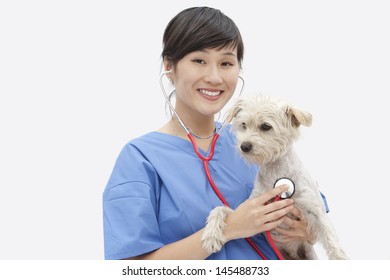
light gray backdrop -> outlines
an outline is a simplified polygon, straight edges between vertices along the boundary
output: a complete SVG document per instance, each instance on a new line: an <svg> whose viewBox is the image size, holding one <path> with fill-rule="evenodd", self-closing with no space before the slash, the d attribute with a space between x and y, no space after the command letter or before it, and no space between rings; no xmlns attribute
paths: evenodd
<svg viewBox="0 0 390 280"><path fill-rule="evenodd" d="M91 1L84 0L40 1L1 1L0 6L0 191L0 259L103 259L102 211L101 204L102 193L118 154L125 143L131 139L158 128L167 120L164 102L158 84L162 33L169 20L182 9L192 6L206 5L219 8L233 19L241 30L246 46L242 75L246 81L244 94L263 93L282 97L314 114L313 127L302 129L302 138L296 146L307 166L317 178L331 208L329 215L334 223L342 243L352 259L389 259L389 171L389 141L388 108L390 68L390 10L386 1L371 0L363 1L330 0L322 1Z"/></svg>

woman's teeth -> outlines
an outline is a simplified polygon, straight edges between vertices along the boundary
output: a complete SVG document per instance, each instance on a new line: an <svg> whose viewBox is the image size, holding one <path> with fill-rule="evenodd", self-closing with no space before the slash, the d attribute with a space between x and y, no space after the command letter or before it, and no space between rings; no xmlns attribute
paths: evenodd
<svg viewBox="0 0 390 280"><path fill-rule="evenodd" d="M209 91L201 89L199 91L203 94L210 96L216 96L220 94L222 92L220 91Z"/></svg>

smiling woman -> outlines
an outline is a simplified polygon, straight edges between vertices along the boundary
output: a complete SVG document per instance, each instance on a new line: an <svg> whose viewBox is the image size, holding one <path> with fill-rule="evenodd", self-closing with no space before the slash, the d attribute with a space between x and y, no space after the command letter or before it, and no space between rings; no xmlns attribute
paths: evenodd
<svg viewBox="0 0 390 280"><path fill-rule="evenodd" d="M257 167L247 164L237 153L235 146L235 138L228 129L222 131L219 137L215 137L222 124L214 121L214 115L222 110L232 96L238 83L244 48L240 33L234 22L219 10L207 7L194 7L182 11L169 22L164 34L162 55L164 67L162 78L166 76L175 88L176 103L170 107L174 112L172 118L160 129L132 140L124 147L117 160L103 195L104 221L105 255L106 259L259 259L258 253L243 239L253 236L252 241L262 252L267 259L275 259L276 256L264 236L259 233L276 227L282 223L287 213L293 209L293 201L289 199L266 205L269 199L285 191L284 187L277 188L255 199L248 199L253 187ZM220 251L212 252L205 248L202 237L205 231L205 222L211 210L223 204L204 176L203 163L196 155L189 138L197 146L201 148L200 155L207 154L212 141L218 139L210 153L215 155L208 163L210 167L209 172L215 183L234 211L226 218L224 245ZM312 240L310 236L306 235L307 240Z"/></svg>
<svg viewBox="0 0 390 280"><path fill-rule="evenodd" d="M205 49L201 51L195 51L184 56L180 61L175 64L169 61L169 58L164 58L164 68L172 73L166 74L175 86L176 90L176 111L182 118L185 124L190 124L191 130L198 135L203 136L212 134L215 130L214 115L220 111L231 98L236 88L239 72L239 64L236 53L236 49L224 49ZM159 131L167 133L172 130L185 132L178 127L178 123L176 119L172 119L163 127ZM187 139L186 134L181 133L177 136ZM206 145L210 143L203 143Z"/></svg>
<svg viewBox="0 0 390 280"><path fill-rule="evenodd" d="M390 157L389 111L390 75L389 5L389 1L376 0L364 1L341 0L327 1L290 0L241 2L217 0L185 1L104 1L82 0L59 1L39 0L0 1L0 94L1 142L0 149L1 185L0 206L1 219L0 260L96 260L104 257L103 244L102 194L119 152L129 140L159 129L170 120L169 110L160 91L159 78L163 63L161 58L163 33L169 21L191 3L205 3L220 9L233 20L239 28L245 44L245 53L240 74L245 80L242 96L260 92L281 97L310 110L314 116L312 129L304 131L296 149L322 186L331 210L328 214L338 229L340 239L353 260L390 260L390 227L386 226L390 188L382 179L390 167L382 161ZM185 143L182 153L163 154L156 146L154 152L165 169L179 161L168 173L175 178L194 172L199 182L191 182L192 178L175 179L176 191L182 190L188 204L178 204L177 212L191 210L194 191L208 191L207 180L192 148L186 150L188 142L180 138ZM210 36L204 40L185 21L175 24L184 34L169 40L172 51L168 53L173 61L187 52L174 46L176 42L190 45L191 31L195 41L210 44ZM231 166L214 161L233 151L221 149L223 135L217 141L215 158L211 163L211 172L231 178L246 169L235 168L235 157L223 159L231 162ZM167 236L169 222L176 216L173 211L161 214L161 235ZM243 85L239 79L234 95L224 107L220 119L233 104ZM242 187L250 189L250 184L236 179L234 190L243 202ZM238 33L228 24L224 24L220 35ZM176 143L172 134L159 134L167 137L167 149ZM184 224L188 221L179 219L171 223L173 230L179 231L179 223ZM163 79L168 95L174 90L165 75ZM184 160L185 151L194 158L194 167ZM204 219L208 214L205 205L210 202L199 201ZM144 214L120 208L131 218ZM135 167L124 165L123 179L130 168L133 172ZM193 213L187 215L191 221L199 208L193 208ZM135 157L130 161L137 161L137 171L143 164ZM321 259L321 246L315 247ZM208 136L213 130L209 130L200 136ZM141 226L129 222L129 228ZM155 200L163 203L162 195ZM238 43L236 58L240 58ZM197 228L205 226L202 220ZM155 213L162 213L158 206ZM220 189L226 187L217 182ZM375 238L366 239L374 233Z"/></svg>

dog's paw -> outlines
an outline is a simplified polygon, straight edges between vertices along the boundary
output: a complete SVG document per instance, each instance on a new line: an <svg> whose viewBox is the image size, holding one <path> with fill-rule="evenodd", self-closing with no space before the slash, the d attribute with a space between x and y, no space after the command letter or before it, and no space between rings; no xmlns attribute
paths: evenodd
<svg viewBox="0 0 390 280"><path fill-rule="evenodd" d="M220 251L224 245L226 241L224 234L225 220L229 213L231 213L233 210L228 207L224 206L219 206L221 207L217 207L211 211L207 219L206 226L202 238L203 243L203 247L207 252L211 253L215 253Z"/></svg>

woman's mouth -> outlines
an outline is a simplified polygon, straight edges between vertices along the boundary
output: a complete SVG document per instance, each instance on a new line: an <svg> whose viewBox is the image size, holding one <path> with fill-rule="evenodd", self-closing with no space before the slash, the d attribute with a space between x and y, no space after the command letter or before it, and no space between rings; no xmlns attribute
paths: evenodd
<svg viewBox="0 0 390 280"><path fill-rule="evenodd" d="M214 100L218 98L223 92L224 91L218 90L213 90L199 89L198 91L200 92L203 97L209 99Z"/></svg>

